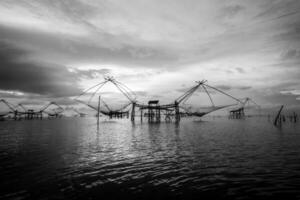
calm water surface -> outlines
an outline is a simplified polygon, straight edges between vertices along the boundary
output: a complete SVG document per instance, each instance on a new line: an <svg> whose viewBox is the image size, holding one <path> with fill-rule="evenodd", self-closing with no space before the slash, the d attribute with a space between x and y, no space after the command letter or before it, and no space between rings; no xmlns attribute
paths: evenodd
<svg viewBox="0 0 300 200"><path fill-rule="evenodd" d="M194 199L214 197L220 199L272 199L276 198L289 199L300 199L300 124L285 123L282 128L276 128L264 118L250 118L245 120L209 119L202 121L184 120L178 125L172 123L150 124L132 124L126 120L109 122L102 121L98 132L94 118L66 118L56 120L10 121L0 122L0 198L6 199L99 199L104 196L111 199L123 199L127 197L139 199L149 198L156 199L164 199L168 197L175 199Z"/></svg>

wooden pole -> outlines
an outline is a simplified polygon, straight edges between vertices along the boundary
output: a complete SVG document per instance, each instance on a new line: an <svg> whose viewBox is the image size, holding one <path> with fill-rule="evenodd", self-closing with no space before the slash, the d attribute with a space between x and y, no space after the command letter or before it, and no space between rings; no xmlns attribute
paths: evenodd
<svg viewBox="0 0 300 200"><path fill-rule="evenodd" d="M18 111L16 109L14 112L14 120L17 120Z"/></svg>
<svg viewBox="0 0 300 200"><path fill-rule="evenodd" d="M180 120L180 118L179 105L177 101L175 101L175 122L177 122L177 124Z"/></svg>
<svg viewBox="0 0 300 200"><path fill-rule="evenodd" d="M99 122L100 112L100 97L101 99L100 95L98 99L98 103L97 116L97 128L99 126Z"/></svg>
<svg viewBox="0 0 300 200"><path fill-rule="evenodd" d="M133 101L132 106L131 117L131 121L134 122L135 120L135 109L136 103L134 102Z"/></svg>
<svg viewBox="0 0 300 200"><path fill-rule="evenodd" d="M276 117L274 121L274 125L276 126L279 118L282 110L284 106L283 105L279 108L281 109L279 110Z"/></svg>

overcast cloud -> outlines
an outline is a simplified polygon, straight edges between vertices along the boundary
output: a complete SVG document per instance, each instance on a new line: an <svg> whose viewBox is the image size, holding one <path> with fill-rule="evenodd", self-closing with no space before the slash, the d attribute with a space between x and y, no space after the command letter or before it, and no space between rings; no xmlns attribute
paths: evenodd
<svg viewBox="0 0 300 200"><path fill-rule="evenodd" d="M207 79L211 85L219 86L239 98L250 96L261 104L299 104L299 93L292 91L298 91L300 87L300 0L246 0L242 1L232 0L225 1L221 0L133 0L129 1L75 0L44 0L40 1L28 0L1 0L0 8L0 91L10 91L9 97L13 98L12 91L24 93L24 97L29 94L45 97L57 98L74 96L94 83L101 82L103 75L113 75L134 90L142 93L172 98L179 95L183 85L187 87L192 86L196 80Z"/></svg>

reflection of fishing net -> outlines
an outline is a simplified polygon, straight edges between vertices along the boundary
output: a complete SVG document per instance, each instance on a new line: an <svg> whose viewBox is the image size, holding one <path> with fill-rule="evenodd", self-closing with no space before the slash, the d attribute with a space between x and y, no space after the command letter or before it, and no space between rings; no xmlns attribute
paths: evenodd
<svg viewBox="0 0 300 200"><path fill-rule="evenodd" d="M134 93L125 85L117 81L111 77L106 77L104 81L91 87L86 90L81 94L75 98L75 100L97 111L98 109L99 97L100 95L100 113L107 115L113 112L127 112L131 103L135 101L136 98Z"/></svg>

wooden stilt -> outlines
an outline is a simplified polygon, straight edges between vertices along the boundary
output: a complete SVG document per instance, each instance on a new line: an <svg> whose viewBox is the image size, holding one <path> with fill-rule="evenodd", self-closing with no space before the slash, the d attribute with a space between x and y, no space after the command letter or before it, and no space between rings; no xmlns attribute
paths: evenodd
<svg viewBox="0 0 300 200"><path fill-rule="evenodd" d="M131 121L134 122L135 120L135 109L136 103L134 102L133 101L132 106L131 117Z"/></svg>
<svg viewBox="0 0 300 200"><path fill-rule="evenodd" d="M98 104L97 115L97 126L99 129L99 124L100 110L100 101L101 97L99 96L98 100Z"/></svg>
<svg viewBox="0 0 300 200"><path fill-rule="evenodd" d="M174 106L175 104L175 121L178 123L180 120L179 104L178 103L176 100Z"/></svg>

